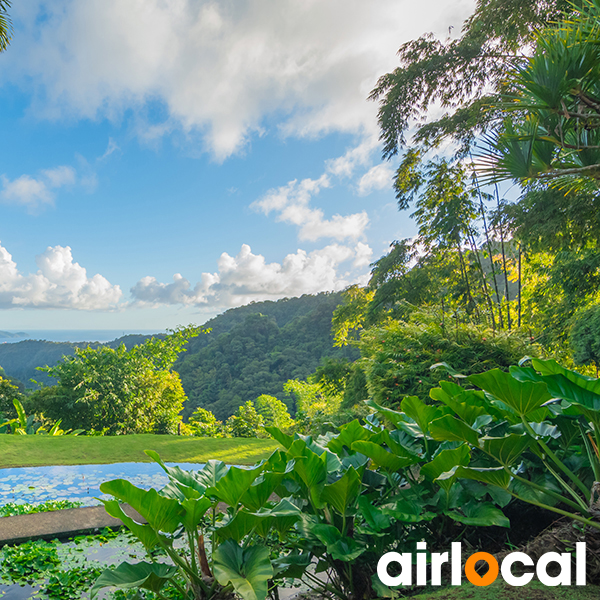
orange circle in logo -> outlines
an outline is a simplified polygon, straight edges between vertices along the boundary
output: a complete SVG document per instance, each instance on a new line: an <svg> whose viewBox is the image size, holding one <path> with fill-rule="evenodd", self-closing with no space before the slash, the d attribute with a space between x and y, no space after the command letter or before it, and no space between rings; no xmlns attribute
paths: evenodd
<svg viewBox="0 0 600 600"><path fill-rule="evenodd" d="M465 574L467 578L473 585L480 586L487 586L495 581L499 573L499 566L497 560L490 554L486 552L478 552L471 555L467 560L465 566ZM487 572L484 576L480 576L475 570L475 566L478 561L486 561L489 567Z"/></svg>

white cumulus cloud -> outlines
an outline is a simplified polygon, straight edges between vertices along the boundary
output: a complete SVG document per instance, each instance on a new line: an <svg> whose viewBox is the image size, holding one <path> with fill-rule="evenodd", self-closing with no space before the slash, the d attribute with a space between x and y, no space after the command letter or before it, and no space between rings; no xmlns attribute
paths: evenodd
<svg viewBox="0 0 600 600"><path fill-rule="evenodd" d="M392 178L394 174L394 170L392 166L387 163L383 163L373 167L361 177L358 183L358 191L359 195L364 196L370 194L372 191L386 189L390 189L392 185Z"/></svg>
<svg viewBox="0 0 600 600"><path fill-rule="evenodd" d="M1 175L2 189L0 193L0 200L6 203L23 205L31 212L35 212L43 205L52 205L55 197L55 190L65 186L73 185L76 181L76 172L71 166L60 166L42 171L39 177L35 177L25 174L11 181L6 175Z"/></svg>
<svg viewBox="0 0 600 600"><path fill-rule="evenodd" d="M49 247L43 253L36 257L38 271L33 274L25 275L20 272L10 253L0 245L0 309L20 307L25 308L53 308L87 310L106 310L115 307L121 298L122 293L118 285L112 285L106 278L99 274L88 277L86 269L73 260L71 248L59 246Z"/></svg>
<svg viewBox="0 0 600 600"><path fill-rule="evenodd" d="M293 180L284 186L271 190L262 198L252 203L251 207L268 215L272 212L277 212L276 220L298 226L298 236L300 240L315 241L322 238L330 238L340 241L347 239L355 240L363 236L365 230L369 223L369 219L366 211L344 216L337 214L327 219L321 209L310 207L311 196L318 194L320 190L331 185L328 175L324 174L319 179L315 180L308 178L301 181Z"/></svg>
<svg viewBox="0 0 600 600"><path fill-rule="evenodd" d="M220 160L241 149L254 132L263 133L267 117L276 117L278 130L285 135L312 136L337 131L353 133L376 130L376 105L365 100L379 76L397 66L396 51L402 42L434 29L444 35L450 24L458 27L473 8L473 0L423 0L417 4L409 0L218 0L52 0L31 0L13 5L12 12L18 30L10 51L3 56L2 78L27 87L34 86L38 101L32 107L36 116L75 118L119 118L131 108L139 118L139 135L153 138L177 129L202 135L205 147ZM167 115L163 122L146 118L157 101L165 107Z"/></svg>
<svg viewBox="0 0 600 600"><path fill-rule="evenodd" d="M354 260L354 266L364 266L365 257L373 253L366 244L360 242L354 247L332 244L311 252L300 249L295 253L285 256L281 263L268 263L262 255L252 253L250 246L244 243L236 257L224 252L218 260L218 273L202 273L201 281L194 286L178 273L170 284L160 283L153 277L143 277L131 290L133 300L139 304L175 304L218 307L224 308L246 304L252 301L275 299L318 293L324 291L338 291L355 282L356 277L350 270L341 266Z"/></svg>

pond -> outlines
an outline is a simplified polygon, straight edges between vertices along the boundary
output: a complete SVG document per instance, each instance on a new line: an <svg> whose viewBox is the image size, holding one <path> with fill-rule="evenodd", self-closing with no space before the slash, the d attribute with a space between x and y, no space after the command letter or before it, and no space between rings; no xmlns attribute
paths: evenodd
<svg viewBox="0 0 600 600"><path fill-rule="evenodd" d="M146 489L153 487L159 489L166 485L168 479L165 473L157 463L128 463L35 467L10 468L0 469L0 505L11 502L20 503L36 503L51 500L68 500L81 502L86 506L101 504L99 498L110 498L100 492L99 487L102 482L113 479L121 478L129 480L133 484ZM166 463L170 466L178 466L186 470L200 470L205 464L181 463Z"/></svg>

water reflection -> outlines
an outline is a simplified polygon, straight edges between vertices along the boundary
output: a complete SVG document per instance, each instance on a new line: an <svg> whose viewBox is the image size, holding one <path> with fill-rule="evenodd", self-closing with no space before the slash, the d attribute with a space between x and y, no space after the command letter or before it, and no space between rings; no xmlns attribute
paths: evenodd
<svg viewBox="0 0 600 600"><path fill-rule="evenodd" d="M79 501L88 506L100 504L99 498L110 498L100 492L99 487L102 482L113 479L122 478L128 480L135 485L147 489L152 488L161 489L169 479L157 463L119 463L105 465L82 465L10 468L0 469L0 505L10 502L23 503L34 503L52 500L64 500ZM178 466L187 470L197 470L202 468L205 464L179 463L166 463L170 466Z"/></svg>

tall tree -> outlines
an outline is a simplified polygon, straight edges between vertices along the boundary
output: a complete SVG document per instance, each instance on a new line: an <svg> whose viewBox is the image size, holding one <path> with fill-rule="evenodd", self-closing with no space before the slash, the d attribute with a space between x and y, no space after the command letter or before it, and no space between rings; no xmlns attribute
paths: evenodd
<svg viewBox="0 0 600 600"><path fill-rule="evenodd" d="M600 182L600 0L585 0L582 7L571 18L546 28L537 37L534 52L508 73L505 95L493 104L493 109L508 113L498 133L489 137L490 150L484 158L487 164L483 174L492 180L516 179L525 184L538 180L543 180L560 189L597 192Z"/></svg>
<svg viewBox="0 0 600 600"><path fill-rule="evenodd" d="M413 141L426 148L438 146L443 140L451 139L459 143L462 153L467 154L476 136L487 129L502 113L498 110L481 110L497 101L504 77L514 64L515 58L531 45L535 31L560 18L566 11L573 11L573 4L568 0L477 0L475 12L464 24L460 38L440 40L429 34L403 44L398 51L400 67L380 78L370 97L380 103L379 118L385 158L390 158L408 143L408 131L417 123ZM428 112L435 105L440 105L446 112L436 120L427 120Z"/></svg>

